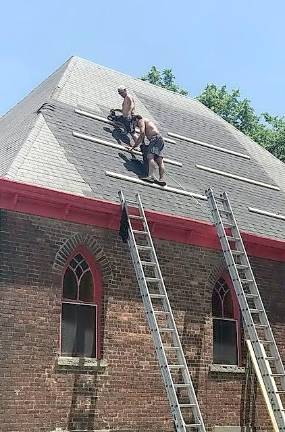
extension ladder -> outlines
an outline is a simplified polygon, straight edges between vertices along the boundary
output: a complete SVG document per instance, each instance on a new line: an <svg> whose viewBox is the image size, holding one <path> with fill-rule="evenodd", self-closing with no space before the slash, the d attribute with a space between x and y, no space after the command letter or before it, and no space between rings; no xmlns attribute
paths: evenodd
<svg viewBox="0 0 285 432"><path fill-rule="evenodd" d="M126 213L128 228L128 244L142 298L149 327L152 335L159 364L166 391L177 432L185 432L189 431L206 432L199 406L178 333L162 275L142 203L139 194L136 194L136 201L127 201L121 190L119 195L123 209Z"/></svg>
<svg viewBox="0 0 285 432"><path fill-rule="evenodd" d="M206 194L213 219L221 245L226 263L239 303L247 336L251 342L254 353L271 406L275 419L280 431L285 432L285 413L281 398L282 394L285 394L285 371L262 301L246 251L226 192L218 196L214 196L213 191L208 188Z"/></svg>

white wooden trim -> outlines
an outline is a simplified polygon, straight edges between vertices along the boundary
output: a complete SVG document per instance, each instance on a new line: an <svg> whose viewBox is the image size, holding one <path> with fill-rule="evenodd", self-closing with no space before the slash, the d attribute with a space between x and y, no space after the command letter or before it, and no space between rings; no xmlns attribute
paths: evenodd
<svg viewBox="0 0 285 432"><path fill-rule="evenodd" d="M250 159L250 156L245 154L221 147L207 143L191 138L185 136L170 132L168 132L168 135L172 137L196 144L219 151L237 156L246 159Z"/></svg>
<svg viewBox="0 0 285 432"><path fill-rule="evenodd" d="M123 145L115 143L85 134L84 134L80 132L73 131L72 133L74 137L75 137L91 141L96 143L114 148L130 153ZM177 166L182 167L182 163L167 158L163 158L164 162L173 165ZM137 155L142 156L142 152L135 150L132 152Z"/></svg>
<svg viewBox="0 0 285 432"><path fill-rule="evenodd" d="M285 216L277 213L270 212L256 208L250 207L248 207L248 210L251 212L256 213L258 214L267 216L278 219L283 220L285 221Z"/></svg>
<svg viewBox="0 0 285 432"><path fill-rule="evenodd" d="M196 168L213 173L227 177L235 179L248 183L253 184L270 189L280 191L279 187L265 183L256 180L226 172L208 167L202 165L196 164Z"/></svg>
<svg viewBox="0 0 285 432"><path fill-rule="evenodd" d="M166 142L168 142L172 144L176 144L176 141L171 139L167 137L163 137L163 140Z"/></svg>
<svg viewBox="0 0 285 432"><path fill-rule="evenodd" d="M254 369L264 400L267 408L274 431L274 432L278 432L280 430L277 424L273 410L271 406L271 404L268 393L263 380L262 374L260 370L259 365L254 352L251 341L247 338L246 341L247 346ZM265 357L266 353L263 346L262 345L262 349L263 351Z"/></svg>
<svg viewBox="0 0 285 432"><path fill-rule="evenodd" d="M199 199L203 200L207 200L207 197L193 192L186 191L182 189L179 189L168 186L161 186L155 183L150 183L142 180L138 178L133 177L117 173L109 171L104 171L107 176L123 180L130 181L130 182L140 184L144 186L148 186L170 192L186 196L190 196Z"/></svg>
<svg viewBox="0 0 285 432"><path fill-rule="evenodd" d="M78 109L74 109L75 113L79 114L86 117L98 120L108 124L113 125L113 123L106 118L89 112L82 110Z"/></svg>
<svg viewBox="0 0 285 432"><path fill-rule="evenodd" d="M79 109L74 109L75 113L76 113L89 118L95 119L102 122L115 126L115 124L111 121L104 117ZM164 141L168 142L172 144L176 144L176 141L171 139L167 137L163 137ZM136 132L139 132L139 130L140 129L136 128Z"/></svg>

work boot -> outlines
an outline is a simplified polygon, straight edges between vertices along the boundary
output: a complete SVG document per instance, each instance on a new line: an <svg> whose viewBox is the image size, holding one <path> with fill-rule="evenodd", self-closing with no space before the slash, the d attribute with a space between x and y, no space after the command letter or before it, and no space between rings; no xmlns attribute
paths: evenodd
<svg viewBox="0 0 285 432"><path fill-rule="evenodd" d="M147 176L145 177L141 177L141 180L151 183L153 183L157 180L153 177L151 176Z"/></svg>
<svg viewBox="0 0 285 432"><path fill-rule="evenodd" d="M156 180L156 183L160 185L161 186L166 186L166 182L162 179L158 179L160 180Z"/></svg>

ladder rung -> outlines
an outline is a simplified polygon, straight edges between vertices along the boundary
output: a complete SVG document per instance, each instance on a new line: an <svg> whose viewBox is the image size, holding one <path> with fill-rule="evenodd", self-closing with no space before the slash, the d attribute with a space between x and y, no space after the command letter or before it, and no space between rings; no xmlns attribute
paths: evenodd
<svg viewBox="0 0 285 432"><path fill-rule="evenodd" d="M239 256L244 254L244 252L243 251L235 250L231 250L231 253L236 256Z"/></svg>
<svg viewBox="0 0 285 432"><path fill-rule="evenodd" d="M151 277L147 277L145 278L146 282L159 282L162 280L159 278Z"/></svg>
<svg viewBox="0 0 285 432"><path fill-rule="evenodd" d="M135 230L133 230L133 233L136 234L142 234L146 235L149 233L147 231Z"/></svg>
<svg viewBox="0 0 285 432"><path fill-rule="evenodd" d="M278 391L274 391L273 393L280 394L285 394L285 390L276 390Z"/></svg>
<svg viewBox="0 0 285 432"><path fill-rule="evenodd" d="M258 294L246 293L245 292L245 296L250 299L254 298L258 298L259 297Z"/></svg>
<svg viewBox="0 0 285 432"><path fill-rule="evenodd" d="M222 213L230 215L233 213L229 210L223 209L218 208L218 210L221 214Z"/></svg>
<svg viewBox="0 0 285 432"><path fill-rule="evenodd" d="M238 241L241 239L232 236L226 235L226 238L230 241Z"/></svg>
<svg viewBox="0 0 285 432"><path fill-rule="evenodd" d="M169 368L172 369L180 369L185 368L185 365L169 365Z"/></svg>
<svg viewBox="0 0 285 432"><path fill-rule="evenodd" d="M255 324L253 325L257 328L267 328L270 327L266 324Z"/></svg>
<svg viewBox="0 0 285 432"><path fill-rule="evenodd" d="M252 279L244 279L240 278L240 281L245 284L250 283L254 282L253 281Z"/></svg>
<svg viewBox="0 0 285 432"><path fill-rule="evenodd" d="M178 384L174 384L174 387L177 388L186 388L190 386L190 384L180 383Z"/></svg>
<svg viewBox="0 0 285 432"><path fill-rule="evenodd" d="M153 313L158 314L170 314L170 312L164 311L153 310Z"/></svg>
<svg viewBox="0 0 285 432"><path fill-rule="evenodd" d="M256 314L263 313L263 310L255 309L249 309L250 313L252 314Z"/></svg>
<svg viewBox="0 0 285 432"><path fill-rule="evenodd" d="M273 361L277 360L276 357L271 356L267 356L263 358L268 361Z"/></svg>
<svg viewBox="0 0 285 432"><path fill-rule="evenodd" d="M129 215L129 218L132 219L140 220L144 220L145 219L141 216L135 215Z"/></svg>
<svg viewBox="0 0 285 432"><path fill-rule="evenodd" d="M145 266L154 266L157 264L155 262L145 261L141 261L141 264Z"/></svg>
<svg viewBox="0 0 285 432"><path fill-rule="evenodd" d="M275 377L284 377L285 375L284 373L272 373L274 374L270 374L270 376Z"/></svg>
<svg viewBox="0 0 285 432"><path fill-rule="evenodd" d="M139 205L138 207L138 202L130 200L129 199L126 203L125 207L128 207L130 204L137 207L138 209Z"/></svg>
<svg viewBox="0 0 285 432"><path fill-rule="evenodd" d="M260 343L265 344L272 344L275 343L271 340L259 340Z"/></svg>
<svg viewBox="0 0 285 432"><path fill-rule="evenodd" d="M167 350L180 350L180 347L178 346L165 346L164 349Z"/></svg>
<svg viewBox="0 0 285 432"><path fill-rule="evenodd" d="M235 264L237 269L247 269L250 267L246 264Z"/></svg>
<svg viewBox="0 0 285 432"><path fill-rule="evenodd" d="M192 403L191 405L191 403L187 403L185 404L183 403L178 405L182 408L187 408L196 407L196 404Z"/></svg>
<svg viewBox="0 0 285 432"><path fill-rule="evenodd" d="M201 423L190 424L186 424L185 422L185 427L188 428L195 428L201 426Z"/></svg>
<svg viewBox="0 0 285 432"><path fill-rule="evenodd" d="M162 332L173 332L176 330L173 328L160 328L159 331Z"/></svg>
<svg viewBox="0 0 285 432"><path fill-rule="evenodd" d="M151 293L149 294L151 298L162 299L166 297L165 294L155 293Z"/></svg>
<svg viewBox="0 0 285 432"><path fill-rule="evenodd" d="M137 245L137 249L140 250L144 250L144 251L148 250L152 250L152 247L151 246Z"/></svg>
<svg viewBox="0 0 285 432"><path fill-rule="evenodd" d="M234 222L225 221L221 222L222 225L226 225L228 227L232 227L236 226L232 223Z"/></svg>

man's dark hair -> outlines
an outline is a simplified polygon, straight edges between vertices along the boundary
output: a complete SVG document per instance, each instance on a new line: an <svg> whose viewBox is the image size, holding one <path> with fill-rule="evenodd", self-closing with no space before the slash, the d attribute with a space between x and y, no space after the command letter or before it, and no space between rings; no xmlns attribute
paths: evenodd
<svg viewBox="0 0 285 432"><path fill-rule="evenodd" d="M143 117L140 115L134 115L133 118L136 122L136 120L141 120Z"/></svg>

